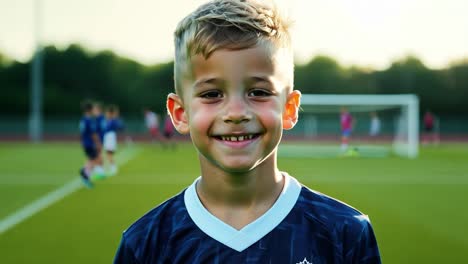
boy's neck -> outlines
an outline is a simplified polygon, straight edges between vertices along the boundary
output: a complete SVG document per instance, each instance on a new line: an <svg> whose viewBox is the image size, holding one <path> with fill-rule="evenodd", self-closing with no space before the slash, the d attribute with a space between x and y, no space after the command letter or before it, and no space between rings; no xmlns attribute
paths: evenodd
<svg viewBox="0 0 468 264"><path fill-rule="evenodd" d="M207 210L219 219L237 229L239 229L252 222L261 216L272 207L282 190L284 185L284 177L277 168L275 159L269 161L265 161L251 172L233 174L225 172L220 169L206 168L202 168L202 177L196 187L199 198L202 203Z"/></svg>

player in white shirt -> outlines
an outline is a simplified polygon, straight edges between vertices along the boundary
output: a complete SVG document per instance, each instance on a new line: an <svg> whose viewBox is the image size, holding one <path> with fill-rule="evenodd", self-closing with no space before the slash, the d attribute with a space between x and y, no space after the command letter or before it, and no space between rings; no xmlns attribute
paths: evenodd
<svg viewBox="0 0 468 264"><path fill-rule="evenodd" d="M151 136L152 141L159 140L160 140L159 121L159 115L149 109L145 109L144 113L145 117L145 123L148 130Z"/></svg>

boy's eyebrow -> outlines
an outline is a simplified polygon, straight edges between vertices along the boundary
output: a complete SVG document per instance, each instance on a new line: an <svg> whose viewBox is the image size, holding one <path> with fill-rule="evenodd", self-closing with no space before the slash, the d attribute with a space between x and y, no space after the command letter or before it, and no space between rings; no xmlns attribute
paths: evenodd
<svg viewBox="0 0 468 264"><path fill-rule="evenodd" d="M218 84L223 80L215 77L206 77L208 78L203 78L195 81L193 85L194 88L199 87L205 84ZM271 79L266 76L252 76L247 78L247 81L251 83L265 82L269 84L271 84L273 83Z"/></svg>
<svg viewBox="0 0 468 264"><path fill-rule="evenodd" d="M203 79L196 80L193 86L196 87L197 87L203 84L214 84L218 82L220 80L216 78L201 78Z"/></svg>
<svg viewBox="0 0 468 264"><path fill-rule="evenodd" d="M268 76L253 76L248 78L248 82L252 85L253 84L263 83L263 85L266 85L270 87L274 87L274 82L275 84L274 78L272 78Z"/></svg>
<svg viewBox="0 0 468 264"><path fill-rule="evenodd" d="M251 81L256 82L266 82L270 83L272 82L268 77L258 76L253 76L249 78Z"/></svg>

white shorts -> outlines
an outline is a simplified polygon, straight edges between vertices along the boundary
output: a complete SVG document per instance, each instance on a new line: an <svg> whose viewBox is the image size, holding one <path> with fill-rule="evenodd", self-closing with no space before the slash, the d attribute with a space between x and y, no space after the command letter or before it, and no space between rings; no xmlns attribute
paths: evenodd
<svg viewBox="0 0 468 264"><path fill-rule="evenodd" d="M105 133L104 138L103 147L105 151L116 151L117 147L117 139L116 132L112 131Z"/></svg>

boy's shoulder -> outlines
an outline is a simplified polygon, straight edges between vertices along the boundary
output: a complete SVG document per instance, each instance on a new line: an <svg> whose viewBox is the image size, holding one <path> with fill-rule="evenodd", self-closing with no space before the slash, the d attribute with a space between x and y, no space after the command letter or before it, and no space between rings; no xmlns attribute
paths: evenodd
<svg viewBox="0 0 468 264"><path fill-rule="evenodd" d="M150 234L158 233L158 236L162 235L166 232L173 229L172 225L179 224L182 222L177 220L180 217L184 218L186 211L183 196L185 190L180 193L167 200L154 208L141 217L125 230L123 236L129 242L133 244L140 244L137 242L148 242L146 241L135 241L138 240L144 240L151 236ZM141 235L146 234L148 235Z"/></svg>
<svg viewBox="0 0 468 264"><path fill-rule="evenodd" d="M295 208L299 214L304 216L303 224L306 226L312 226L314 231L314 237L317 239L324 238L332 244L335 249L339 249L341 256L353 263L380 263L380 256L374 232L368 216L362 213L348 204L326 195L303 186Z"/></svg>
<svg viewBox="0 0 468 264"><path fill-rule="evenodd" d="M339 230L347 232L359 233L370 227L370 221L368 216L351 206L339 200L304 186L303 186L296 205L296 210L300 210L309 220L317 223L325 229L330 230Z"/></svg>

